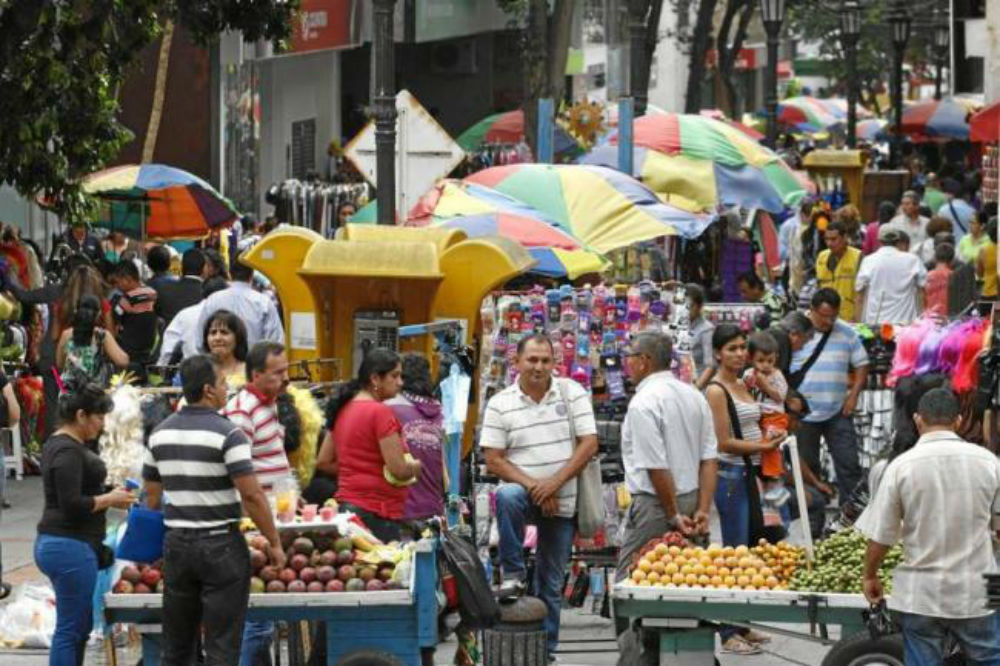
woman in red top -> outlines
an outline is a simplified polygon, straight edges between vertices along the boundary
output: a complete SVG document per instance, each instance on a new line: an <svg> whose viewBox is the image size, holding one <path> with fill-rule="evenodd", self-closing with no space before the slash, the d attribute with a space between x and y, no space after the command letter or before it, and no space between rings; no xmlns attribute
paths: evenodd
<svg viewBox="0 0 1000 666"><path fill-rule="evenodd" d="M317 468L336 475L338 482L336 497L342 507L359 515L375 536L384 541L398 540L400 534L400 525L408 488L402 484L417 477L420 471L420 463L408 458L401 436L401 427L391 408L382 402L396 396L402 385L400 360L396 353L381 349L373 349L364 357L356 379L348 383L329 402L327 410L328 433L317 458ZM389 475L395 478L396 484L386 479Z"/></svg>

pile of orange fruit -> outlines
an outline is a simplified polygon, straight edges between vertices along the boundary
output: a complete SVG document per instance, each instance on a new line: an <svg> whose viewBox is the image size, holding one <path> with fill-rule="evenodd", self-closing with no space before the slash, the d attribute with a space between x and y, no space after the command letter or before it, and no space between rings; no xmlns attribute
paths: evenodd
<svg viewBox="0 0 1000 666"><path fill-rule="evenodd" d="M644 552L635 564L629 579L633 585L648 587L675 588L706 588L754 590L787 589L787 582L796 567L801 556L799 549L783 544L772 545L764 543L752 549L746 546L730 547L711 545L707 548L670 546L662 542Z"/></svg>

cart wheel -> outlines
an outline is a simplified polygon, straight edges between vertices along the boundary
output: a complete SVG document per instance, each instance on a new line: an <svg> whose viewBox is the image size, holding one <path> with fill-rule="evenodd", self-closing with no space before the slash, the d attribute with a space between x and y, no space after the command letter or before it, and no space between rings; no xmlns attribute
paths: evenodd
<svg viewBox="0 0 1000 666"><path fill-rule="evenodd" d="M822 666L903 666L903 649L902 636L897 633L873 639L868 631L862 631L836 643L822 662Z"/></svg>
<svg viewBox="0 0 1000 666"><path fill-rule="evenodd" d="M391 654L381 651L376 650L360 649L362 650L353 651L343 657L337 662L336 666L405 666L396 657Z"/></svg>

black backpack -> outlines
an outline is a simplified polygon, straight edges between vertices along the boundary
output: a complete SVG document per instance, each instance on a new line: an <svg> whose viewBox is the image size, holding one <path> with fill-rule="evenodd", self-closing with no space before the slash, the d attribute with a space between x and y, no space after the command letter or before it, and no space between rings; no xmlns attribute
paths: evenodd
<svg viewBox="0 0 1000 666"><path fill-rule="evenodd" d="M470 629L476 630L491 628L500 618L500 608L487 579L485 570L473 544L454 533L442 530L440 539L441 551L447 568L454 578L458 587L459 610L463 625Z"/></svg>

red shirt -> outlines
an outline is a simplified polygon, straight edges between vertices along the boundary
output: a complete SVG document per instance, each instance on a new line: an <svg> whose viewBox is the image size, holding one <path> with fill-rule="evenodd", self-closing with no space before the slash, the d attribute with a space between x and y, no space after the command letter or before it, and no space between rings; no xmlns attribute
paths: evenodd
<svg viewBox="0 0 1000 666"><path fill-rule="evenodd" d="M925 312L932 313L941 316L948 316L948 288L949 280L952 270L946 267L939 267L930 271L927 276L925 288Z"/></svg>
<svg viewBox="0 0 1000 666"><path fill-rule="evenodd" d="M401 519L408 488L398 488L388 483L383 476L384 461L378 441L392 434L401 432L401 426L391 409L380 402L355 399L348 403L338 415L333 430L339 466L337 500L349 503L384 518L396 520Z"/></svg>

